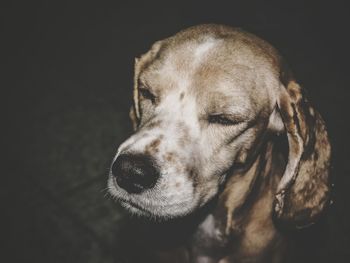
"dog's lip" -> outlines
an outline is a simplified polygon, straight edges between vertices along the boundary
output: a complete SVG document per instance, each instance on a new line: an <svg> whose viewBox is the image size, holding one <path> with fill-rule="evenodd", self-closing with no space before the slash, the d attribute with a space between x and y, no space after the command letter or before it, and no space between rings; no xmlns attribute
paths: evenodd
<svg viewBox="0 0 350 263"><path fill-rule="evenodd" d="M151 212L140 205L134 202L129 199L123 198L119 197L121 198L118 198L118 200L122 205L126 206L130 206L135 209L139 210L146 213L150 213ZM113 178L113 183L115 185L113 186L117 188L118 186L115 178Z"/></svg>
<svg viewBox="0 0 350 263"><path fill-rule="evenodd" d="M135 202L135 200L132 200L132 197L128 195L125 195L121 196L117 196L116 199L125 209L131 209L139 211L138 213L141 215L154 217L158 215L153 212L153 210L157 209L158 210L162 208L162 205L158 204L159 205L153 204L154 205L148 204L143 204L143 202ZM120 188L117 183L115 178L112 177L112 182L114 186L116 189L120 189ZM168 206L171 205L182 205L178 203L172 204L168 204ZM187 201L183 203L187 203L189 201ZM162 216L160 215L159 215L160 218ZM187 211L186 213L183 214L187 214Z"/></svg>
<svg viewBox="0 0 350 263"><path fill-rule="evenodd" d="M136 203L129 200L121 199L120 198L120 202L123 204L128 205L136 209L140 210L144 212L150 213L150 211L149 211L140 205Z"/></svg>

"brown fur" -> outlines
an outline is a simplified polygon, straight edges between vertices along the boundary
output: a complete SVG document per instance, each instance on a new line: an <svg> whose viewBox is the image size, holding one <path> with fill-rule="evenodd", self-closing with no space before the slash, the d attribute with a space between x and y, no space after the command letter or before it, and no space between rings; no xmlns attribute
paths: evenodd
<svg viewBox="0 0 350 263"><path fill-rule="evenodd" d="M132 148L136 140L147 138L145 130L157 129L157 135L146 144L145 151L148 155L158 156L164 166L168 165L191 182L194 196L199 196L197 208L218 193L218 205L198 227L191 246L192 255L186 258L195 262L282 262L286 249L286 238L275 225L280 222L286 226L300 228L314 223L321 215L329 202L329 188L330 145L324 122L318 112L312 108L287 65L273 47L262 39L238 29L220 25L201 25L184 30L174 36L155 43L150 51L135 61L134 102L131 114L135 129ZM179 120L178 114L182 114L187 102L194 104L193 111L185 113L196 115L191 121L176 121L177 133L167 137L167 129L172 120ZM230 117L244 124L223 125L208 123L208 113L230 112ZM158 99L157 105L152 105L141 98L138 91L140 78ZM174 105L162 105L162 101L170 94L175 94L180 106L178 112L170 113ZM283 135L289 145L284 152L278 144ZM223 173L227 178L223 192L216 193L223 180ZM175 188L179 191L185 185L175 180ZM167 144L166 140L173 140L178 148L171 148L174 144ZM159 134L165 134L163 139L159 139ZM165 152L159 152L160 147L164 147ZM190 126L195 121L198 126Z"/></svg>

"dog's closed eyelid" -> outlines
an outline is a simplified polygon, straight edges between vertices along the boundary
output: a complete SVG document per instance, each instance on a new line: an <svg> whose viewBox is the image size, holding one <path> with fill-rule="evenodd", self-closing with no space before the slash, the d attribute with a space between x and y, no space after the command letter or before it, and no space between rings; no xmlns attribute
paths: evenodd
<svg viewBox="0 0 350 263"><path fill-rule="evenodd" d="M242 123L246 121L246 119L241 116L228 115L224 114L209 114L207 118L207 119L209 123L225 125L236 125Z"/></svg>

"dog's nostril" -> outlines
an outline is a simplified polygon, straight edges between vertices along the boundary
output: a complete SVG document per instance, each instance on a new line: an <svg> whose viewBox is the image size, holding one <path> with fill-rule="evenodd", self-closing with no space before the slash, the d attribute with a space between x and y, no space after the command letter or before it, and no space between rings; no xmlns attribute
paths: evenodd
<svg viewBox="0 0 350 263"><path fill-rule="evenodd" d="M126 155L126 154L118 157L115 161L112 166L112 172L113 176L115 176L117 184L128 192L131 193L140 193L144 190L152 188L156 183L159 176L159 172L152 159L146 156L142 155Z"/></svg>

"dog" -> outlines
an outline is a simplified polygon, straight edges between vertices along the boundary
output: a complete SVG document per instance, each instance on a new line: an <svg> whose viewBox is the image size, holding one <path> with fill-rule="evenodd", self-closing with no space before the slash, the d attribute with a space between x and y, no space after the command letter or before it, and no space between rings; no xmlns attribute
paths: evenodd
<svg viewBox="0 0 350 263"><path fill-rule="evenodd" d="M135 60L133 103L130 114L136 132L120 145L111 167L108 182L109 192L131 213L155 219L170 220L195 213L216 197L215 206L198 225L192 238L186 262L285 262L287 238L279 226L295 229L307 227L317 221L330 202L331 183L330 176L330 166L331 148L324 121L320 115L308 102L305 93L276 49L265 41L243 30L222 25L209 24L191 27L173 36L155 43L148 52Z"/></svg>

